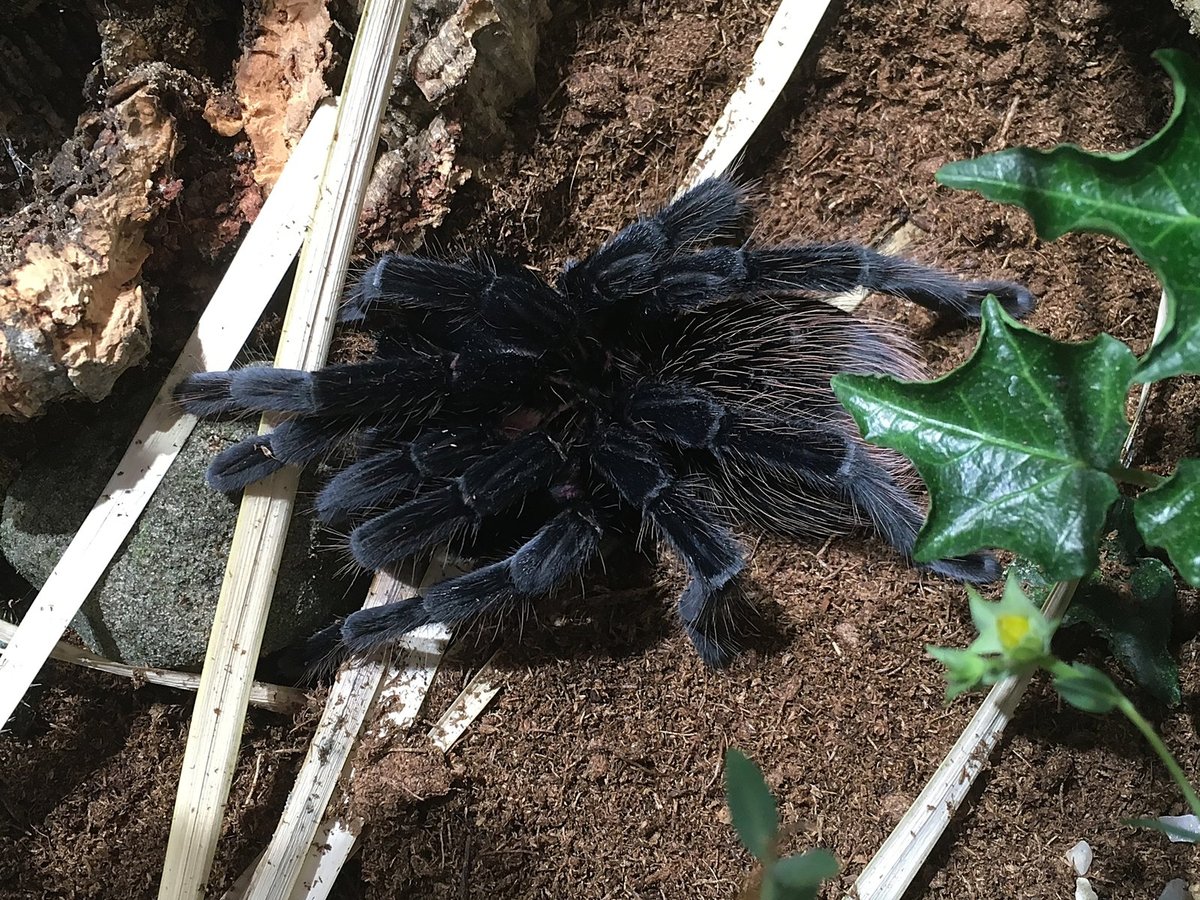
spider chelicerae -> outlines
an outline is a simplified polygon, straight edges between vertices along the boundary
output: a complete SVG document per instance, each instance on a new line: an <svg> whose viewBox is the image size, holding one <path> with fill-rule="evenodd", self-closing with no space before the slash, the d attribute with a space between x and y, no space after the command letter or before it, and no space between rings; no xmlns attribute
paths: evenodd
<svg viewBox="0 0 1200 900"><path fill-rule="evenodd" d="M650 536L680 558L689 579L677 603L683 626L705 664L725 665L737 651L748 604L738 586L746 564L736 526L791 536L824 536L867 524L907 558L923 518L912 471L898 457L866 445L828 386L836 372L920 375L913 356L889 333L814 298L857 287L898 296L955 319L977 320L982 299L992 292L1013 315L1025 315L1035 303L1026 289L1005 281L962 281L943 272L852 244L806 244L761 248L743 245L747 192L732 180L711 178L652 216L630 224L584 260L569 264L553 285L526 268L480 254L457 262L403 255L385 255L367 271L342 306L342 322L369 321L381 335L374 359L311 372L256 367L194 375L181 384L177 396L193 413L270 412L285 417L275 430L231 446L212 462L207 481L217 490L234 491L287 465L303 465L349 441L357 458L328 481L315 500L320 520L348 528L351 553L360 566L377 570L449 542L488 564L428 589L422 596L350 614L339 627L345 650L368 653L429 622L456 624L484 615L519 614L581 573L598 556L606 535ZM964 581L987 581L999 574L995 558L983 553L929 563L926 568Z"/></svg>

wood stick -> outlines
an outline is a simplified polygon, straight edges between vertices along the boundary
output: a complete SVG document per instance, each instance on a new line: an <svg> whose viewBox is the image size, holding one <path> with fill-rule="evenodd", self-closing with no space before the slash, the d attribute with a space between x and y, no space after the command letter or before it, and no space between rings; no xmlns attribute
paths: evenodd
<svg viewBox="0 0 1200 900"><path fill-rule="evenodd" d="M121 677L187 691L197 691L201 677L197 674L160 668L131 666L104 658L82 648L61 641L56 643L50 655L55 660ZM307 696L298 689L255 681L251 687L250 704L275 712L291 713L307 705ZM7 644L17 632L17 626L0 619L0 644Z"/></svg>
<svg viewBox="0 0 1200 900"><path fill-rule="evenodd" d="M829 4L829 0L782 0L753 56L749 73L731 97L685 178L679 193L709 177L718 176L730 171L782 91L808 46Z"/></svg>
<svg viewBox="0 0 1200 900"><path fill-rule="evenodd" d="M159 894L162 900L195 900L204 894L215 851L238 750L251 681L293 506L300 471L290 466L245 490L187 743ZM409 12L410 0L366 0L350 61L333 144L329 153L311 233L303 249L276 361L278 367L315 370L324 363L330 344L369 172L376 153L380 118L391 88L401 34Z"/></svg>

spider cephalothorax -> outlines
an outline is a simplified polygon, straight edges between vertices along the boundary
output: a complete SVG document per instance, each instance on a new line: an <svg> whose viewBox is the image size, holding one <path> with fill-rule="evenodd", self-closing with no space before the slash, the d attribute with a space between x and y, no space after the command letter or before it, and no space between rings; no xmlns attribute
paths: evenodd
<svg viewBox="0 0 1200 900"><path fill-rule="evenodd" d="M457 623L485 614L519 612L586 568L607 534L652 535L681 559L690 578L677 605L682 623L705 663L724 664L735 652L744 554L733 529L740 524L788 535L826 535L867 523L907 557L923 516L907 469L895 458L865 445L828 386L835 372L920 374L911 356L884 332L813 298L863 285L959 318L977 319L982 298L992 292L1018 316L1033 308L1029 292L1008 282L969 282L855 245L801 245L754 249L736 243L746 210L743 190L726 179L701 183L654 216L635 222L550 284L526 269L481 256L453 263L408 256L387 255L368 270L343 306L342 321L371 319L383 329L377 359L310 372L259 368L200 374L185 381L177 394L193 413L270 412L287 416L272 433L247 439L216 457L208 481L220 490L235 490L287 464L303 464L349 438L358 457L319 493L316 510L323 521L348 525L352 555L364 568L379 568L457 540L467 555L498 560L431 588L421 597L354 613L341 625L342 640L350 651L370 651L429 621ZM990 580L998 570L991 556L980 554L932 563L927 568L964 580Z"/></svg>

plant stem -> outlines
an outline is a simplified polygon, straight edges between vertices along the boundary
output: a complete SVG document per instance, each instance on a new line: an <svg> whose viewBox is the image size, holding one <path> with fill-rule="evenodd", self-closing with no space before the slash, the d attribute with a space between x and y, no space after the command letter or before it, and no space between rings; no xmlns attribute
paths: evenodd
<svg viewBox="0 0 1200 900"><path fill-rule="evenodd" d="M1109 470L1109 474L1117 481L1148 488L1155 488L1164 483L1167 479L1154 473L1141 469L1128 467L1119 464Z"/></svg>
<svg viewBox="0 0 1200 900"><path fill-rule="evenodd" d="M1130 700L1119 692L1114 699L1117 707L1137 728L1151 745L1166 767L1182 792L1193 814L1200 818L1200 799L1177 762L1152 726L1142 716Z"/></svg>

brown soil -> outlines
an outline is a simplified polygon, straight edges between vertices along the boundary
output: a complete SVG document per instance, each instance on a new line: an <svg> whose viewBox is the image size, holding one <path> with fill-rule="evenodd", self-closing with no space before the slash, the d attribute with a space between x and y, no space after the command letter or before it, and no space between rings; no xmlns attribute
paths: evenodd
<svg viewBox="0 0 1200 900"><path fill-rule="evenodd" d="M360 857L339 883L335 896L350 897L734 897L751 866L729 826L722 795L720 757L733 744L761 764L800 845L830 847L852 881L925 783L976 707L972 698L944 707L942 674L922 649L928 643L961 646L972 638L962 587L910 571L877 541L860 536L813 546L764 540L753 546L752 574L765 632L752 651L724 672L705 672L672 622L665 592L645 592L639 568L614 560L581 600L554 603L499 660L506 688L492 709L444 760L412 746L365 753L356 807L370 818ZM923 231L912 255L964 271L1025 280L1043 299L1031 322L1058 338L1084 339L1103 329L1144 350L1152 329L1158 288L1146 270L1116 242L1091 236L1039 242L1024 214L934 186L933 173L942 163L1018 142L1046 147L1063 140L1110 152L1133 146L1165 121L1171 91L1149 54L1160 46L1192 45L1168 0L1131 5L1105 0L925 0L893 5L861 1L836 10L742 166L763 193L758 239L872 239L909 220ZM556 7L533 97L515 115L516 147L488 164L434 240L444 248L487 245L549 271L670 196L744 68L770 13L766 3L619 2ZM1081 838L1096 850L1091 880L1103 898L1156 897L1170 878L1198 879L1193 848L1120 825L1121 818L1182 812L1179 794L1136 733L1120 721L1074 713L1040 685L1031 690L992 765L908 896L932 898L1072 897L1075 881L1061 855ZM188 713L183 697L50 668L38 707L22 736L0 743L1 896L150 897L157 881ZM305 727L253 714L213 880L223 886L266 841L307 733ZM1185 705L1168 711L1139 695L1187 771L1198 774L1196 598L1188 591L1177 626ZM1142 432L1141 461L1148 466L1196 452L1197 383L1184 378L1157 391ZM904 323L939 372L964 359L975 342L971 330L939 328L924 312L875 297L865 312ZM490 652L482 639L464 641L436 687L429 710L434 718Z"/></svg>

